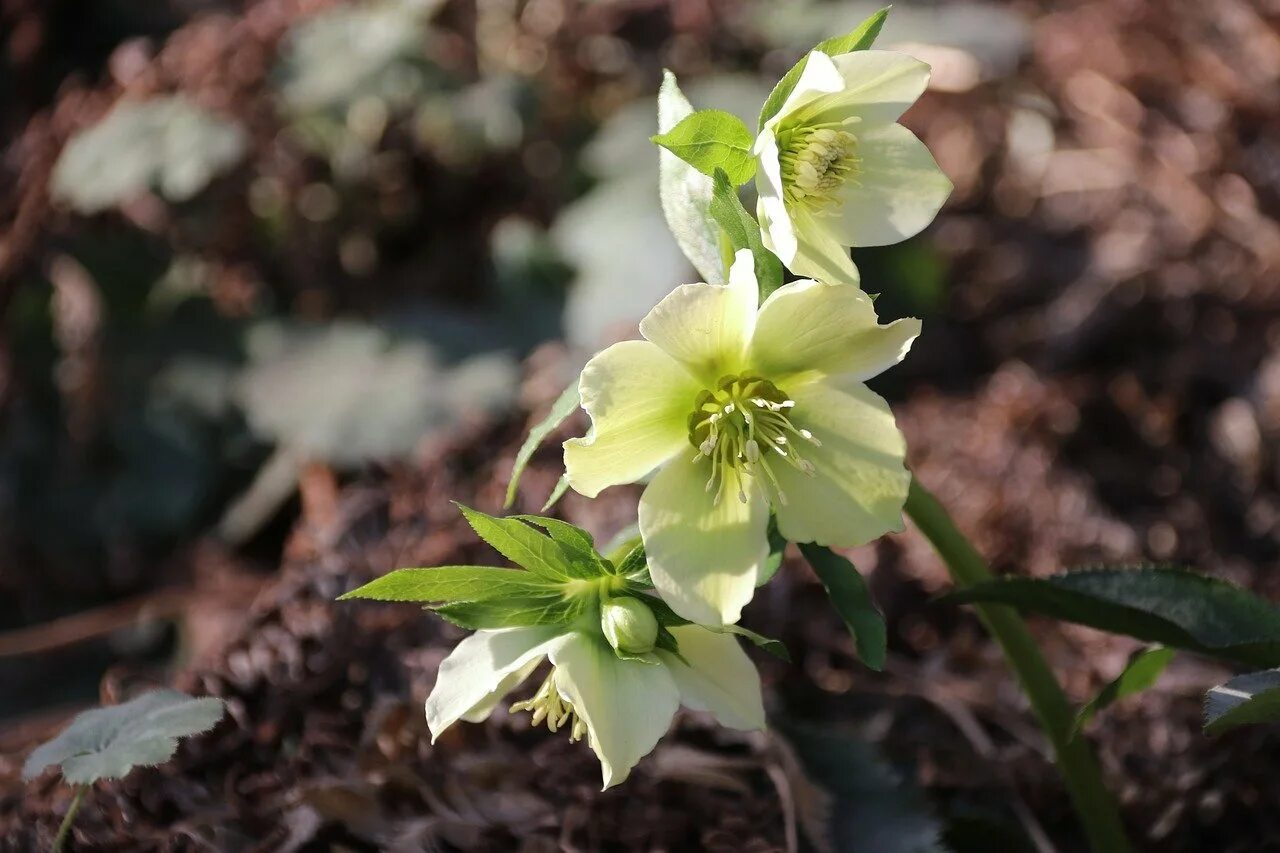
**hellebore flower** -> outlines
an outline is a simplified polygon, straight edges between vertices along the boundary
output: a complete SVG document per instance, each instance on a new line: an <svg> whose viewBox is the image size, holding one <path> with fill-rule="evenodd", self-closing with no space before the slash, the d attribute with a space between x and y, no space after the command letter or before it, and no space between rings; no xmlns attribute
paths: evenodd
<svg viewBox="0 0 1280 853"><path fill-rule="evenodd" d="M545 657L553 668L532 698L512 705L511 711L531 710L533 725L544 722L552 732L565 727L574 741L586 734L589 745L601 762L604 789L624 781L636 763L653 749L668 728L679 705L711 713L720 724L737 729L762 729L765 724L759 675L735 637L692 625L671 627L680 655L653 647L653 632L648 632L647 652L621 658L602 631L583 627L543 626L478 631L461 642L441 664L436 684L426 704L427 720L433 739L459 719L477 723L487 718L502 697L528 678ZM618 651L647 645L643 636L624 636ZM626 598L628 609L645 606L636 598Z"/></svg>
<svg viewBox="0 0 1280 853"><path fill-rule="evenodd" d="M846 247L889 245L909 238L929 225L953 188L923 143L895 121L925 91L930 66L902 53L864 50L831 57L819 51L810 52L800 79L776 115L765 122L753 146L760 165L756 175L759 220L764 243L793 273L835 283L857 283L859 279Z"/></svg>
<svg viewBox="0 0 1280 853"><path fill-rule="evenodd" d="M771 509L776 514L779 532L789 541L850 548L902 527L901 514L910 479L904 466L905 442L886 403L862 383L903 359L921 326L916 318L880 325L869 297L853 285L798 281L779 288L760 307L751 253L743 249L732 264L728 285L690 284L675 289L639 325L645 340L621 342L590 359L580 378L581 403L593 422L587 437L565 441L565 463L570 486L590 498L609 486L638 481L657 469L639 504L639 523L653 583L668 605L687 620L706 625L734 623L751 597L769 549L767 531Z"/></svg>

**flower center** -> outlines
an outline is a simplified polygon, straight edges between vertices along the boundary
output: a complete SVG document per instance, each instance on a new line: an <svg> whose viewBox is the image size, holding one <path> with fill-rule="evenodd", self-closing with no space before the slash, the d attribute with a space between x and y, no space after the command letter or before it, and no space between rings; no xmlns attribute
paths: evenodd
<svg viewBox="0 0 1280 853"><path fill-rule="evenodd" d="M793 204L803 203L815 211L822 211L836 204L836 193L844 182L856 179L861 170L861 160L857 155L857 141L854 135L836 125L827 126L804 126L793 130L780 151L781 172L786 200Z"/></svg>
<svg viewBox="0 0 1280 853"><path fill-rule="evenodd" d="M752 376L728 376L721 379L714 390L703 390L696 399L694 410L688 418L689 440L699 451L694 461L705 458L711 460L712 472L705 486L708 492L714 491L717 505L727 487L736 489L739 500L745 503L748 499L741 479L744 473L759 478L770 486L779 503L785 505L787 501L773 469L773 465L788 464L810 476L816 474L813 465L802 457L797 447L797 441L817 447L821 443L806 429L797 428L788 417L796 403L769 380Z"/></svg>
<svg viewBox="0 0 1280 853"><path fill-rule="evenodd" d="M571 720L570 741L575 743L587 732L587 726L580 716L576 716L573 705L561 695L555 683L554 668L531 699L513 703L510 708L510 714L527 710L532 711L531 724L535 727L545 721L549 731L555 732Z"/></svg>

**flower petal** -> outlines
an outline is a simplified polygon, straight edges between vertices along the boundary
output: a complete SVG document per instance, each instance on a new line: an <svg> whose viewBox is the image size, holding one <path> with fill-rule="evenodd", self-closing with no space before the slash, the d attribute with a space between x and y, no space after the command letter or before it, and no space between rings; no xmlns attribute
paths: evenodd
<svg viewBox="0 0 1280 853"><path fill-rule="evenodd" d="M773 197L761 194L757 206L757 215L761 228L763 245L777 255L784 265L796 275L823 280L835 284L860 284L860 275L850 256L848 249L838 241L826 217L816 217L802 206L788 206L780 196Z"/></svg>
<svg viewBox="0 0 1280 853"><path fill-rule="evenodd" d="M785 100L777 113L767 121L764 127L770 130L780 124L786 123L788 116L824 97L838 94L846 88L847 84L838 67L830 56L820 51L812 51L807 57L804 68L792 91Z"/></svg>
<svg viewBox="0 0 1280 853"><path fill-rule="evenodd" d="M930 75L929 65L899 51L863 50L843 54L830 59L845 84L836 92L813 99L797 111L796 115L784 122L784 126L798 120L806 124L816 124L856 117L861 128L893 123L915 102L926 89ZM848 128L857 135L859 131L856 125Z"/></svg>
<svg viewBox="0 0 1280 853"><path fill-rule="evenodd" d="M811 477L791 466L773 466L787 503L777 506L778 529L788 541L838 547L855 547L889 532L903 530L901 513L911 478L904 465L905 441L886 401L859 383L821 380L790 391L797 404L791 411L791 421L799 427L809 429L822 445L797 444L802 456L817 469Z"/></svg>
<svg viewBox="0 0 1280 853"><path fill-rule="evenodd" d="M737 368L751 334L758 305L758 287L749 250L741 250L731 266L728 285L688 284L677 288L654 307L640 323L640 333L708 385Z"/></svg>
<svg viewBox="0 0 1280 853"><path fill-rule="evenodd" d="M840 206L837 214L826 222L838 241L846 246L876 246L893 244L914 236L930 224L952 191L952 182L939 168L929 150L912 132L896 123L873 128L858 135L858 154L861 159L861 170L856 181L849 181L840 189Z"/></svg>
<svg viewBox="0 0 1280 853"><path fill-rule="evenodd" d="M682 703L691 709L710 712L720 724L731 728L747 730L765 728L765 720L760 679L757 669L734 636L712 632L700 626L692 625L671 628L687 665L670 652L657 651L658 655L668 667L680 693Z"/></svg>
<svg viewBox="0 0 1280 853"><path fill-rule="evenodd" d="M433 741L457 720L479 712L510 674L521 671L531 662L535 663L562 640L564 629L554 626L535 627L490 631L478 631L460 642L440 665L435 685L426 702L426 714Z"/></svg>
<svg viewBox="0 0 1280 853"><path fill-rule="evenodd" d="M625 780L636 763L651 751L668 728L679 705L679 693L667 668L640 661L619 659L602 637L575 634L550 655L555 666L556 686L572 704L576 713L587 725L590 746L601 762L604 789L608 788Z"/></svg>
<svg viewBox="0 0 1280 853"><path fill-rule="evenodd" d="M583 406L593 421L588 435L564 442L566 472L571 486L584 496L593 497L606 487L638 480L688 445L687 418L702 387L684 368L655 345L645 341L628 341L613 345L589 360L579 382Z"/></svg>
<svg viewBox="0 0 1280 853"><path fill-rule="evenodd" d="M705 459L694 462L679 457L661 469L643 493L639 507L639 523L652 580L664 600L682 617L700 624L714 625L735 623L754 592L760 566L769 553L767 534L769 506L762 492L746 475L743 479L744 503L730 483L725 487L722 499L717 504L714 494L705 489L712 472L712 464Z"/></svg>
<svg viewBox="0 0 1280 853"><path fill-rule="evenodd" d="M788 284L771 294L760 310L747 358L752 369L786 387L785 375L815 371L825 374L848 374L850 378L862 381L877 375L902 360L920 330L920 320L906 317L886 325L879 325L872 300L859 289L845 284L831 284L803 280Z"/></svg>
<svg viewBox="0 0 1280 853"><path fill-rule="evenodd" d="M541 662L540 657L529 661L518 669L507 674L493 691L480 702L460 717L464 722L473 723L480 723L485 721L504 697L528 678Z"/></svg>

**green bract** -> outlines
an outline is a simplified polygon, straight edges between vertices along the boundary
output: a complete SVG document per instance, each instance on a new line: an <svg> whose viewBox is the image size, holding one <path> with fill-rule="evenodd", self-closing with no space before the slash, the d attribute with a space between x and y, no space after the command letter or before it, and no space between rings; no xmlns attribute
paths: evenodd
<svg viewBox="0 0 1280 853"><path fill-rule="evenodd" d="M465 507L461 508L478 535L525 571L477 566L397 570L342 597L424 602L443 617L476 633L462 641L441 665L436 684L426 703L427 722L434 738L458 720L482 721L547 658L553 667L532 698L512 705L512 711L531 710L534 725L544 722L553 731L566 727L574 741L585 735L602 764L604 787L620 783L665 732L679 704L709 712L723 725L742 729L763 728L764 716L758 673L733 636L686 623L651 593L643 548L632 549L617 567L597 553L590 534L560 520L530 516L498 518ZM750 634L756 644L778 646L775 642Z"/></svg>
<svg viewBox="0 0 1280 853"><path fill-rule="evenodd" d="M652 137L652 141L664 147L706 175L711 176L718 170L724 171L735 186L744 183L754 175L757 166L751 151L752 135L740 118L722 110L707 109L695 112L685 117L668 132Z"/></svg>
<svg viewBox="0 0 1280 853"><path fill-rule="evenodd" d="M852 548L901 526L901 511L910 480L903 464L905 444L886 403L862 383L900 361L920 329L915 318L880 326L869 298L856 287L799 280L779 288L760 305L751 252L739 251L725 286L694 284L679 287L648 314L639 327L646 340L618 343L592 358L579 381L583 405L593 421L589 435L565 443L566 470L573 488L591 498L608 486L638 481L657 469L641 500L638 517L651 577L665 600L682 616L705 626L733 623L753 594L769 552L769 513L776 512L779 532L790 541Z"/></svg>

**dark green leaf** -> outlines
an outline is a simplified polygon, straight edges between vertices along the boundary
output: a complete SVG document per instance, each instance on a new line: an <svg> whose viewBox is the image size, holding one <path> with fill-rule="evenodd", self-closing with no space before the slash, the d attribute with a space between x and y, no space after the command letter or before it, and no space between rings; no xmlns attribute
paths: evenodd
<svg viewBox="0 0 1280 853"><path fill-rule="evenodd" d="M655 617L661 626L667 628L693 624L689 621L678 615L664 600L657 596L640 593L626 593L644 602L653 612Z"/></svg>
<svg viewBox="0 0 1280 853"><path fill-rule="evenodd" d="M685 117L669 131L652 137L653 142L665 148L705 175L711 176L718 170L723 170L735 186L747 183L755 173L756 161L752 152L753 138L745 124L736 116L721 110L708 109L697 111Z"/></svg>
<svg viewBox="0 0 1280 853"><path fill-rule="evenodd" d="M1106 686L1078 712L1070 733L1071 738L1077 736L1094 716L1118 700L1137 694L1153 686L1174 656L1175 650L1162 647L1155 647L1139 651L1131 657L1121 674Z"/></svg>
<svg viewBox="0 0 1280 853"><path fill-rule="evenodd" d="M735 188L723 172L718 169L713 177L713 195L709 210L713 218L724 232L733 250L749 249L752 253L756 275L762 301L782 284L783 274L781 262L773 253L764 247L757 221L745 210Z"/></svg>
<svg viewBox="0 0 1280 853"><path fill-rule="evenodd" d="M462 505L457 504L476 534L510 561L547 580L564 581L578 577L577 570L571 566L562 548L550 538L536 531L523 522L513 518L496 518Z"/></svg>
<svg viewBox="0 0 1280 853"><path fill-rule="evenodd" d="M821 581L836 609L854 637L858 655L866 666L877 671L883 669L887 643L887 632L883 617L872 601L869 590L863 578L851 562L827 548L813 544L800 544L800 550Z"/></svg>
<svg viewBox="0 0 1280 853"><path fill-rule="evenodd" d="M857 853L942 853L939 823L930 811L926 797L915 787L905 782L879 758L872 747L852 734L814 726L781 721L776 726L794 749L806 779L830 796L830 800L815 798L810 785L792 783L791 787L797 796L796 809L799 825L813 849Z"/></svg>
<svg viewBox="0 0 1280 853"><path fill-rule="evenodd" d="M648 571L646 554L643 543L638 541L618 564L616 570L618 575L627 579L633 585L644 588L652 588L653 584Z"/></svg>
<svg viewBox="0 0 1280 853"><path fill-rule="evenodd" d="M338 600L361 598L383 601L444 602L449 601L473 601L497 598L559 593L557 583L529 572L503 568L464 566L447 566L432 568L407 568L394 571L341 596Z"/></svg>
<svg viewBox="0 0 1280 853"><path fill-rule="evenodd" d="M224 702L217 698L194 698L173 690L163 689L146 693L121 705L89 710L79 715L58 735L32 752L23 767L23 778L32 779L52 764L59 764L65 780L74 784L89 784L101 779L123 777L136 766L150 766L170 760L177 747L177 739L210 730L224 716Z"/></svg>
<svg viewBox="0 0 1280 853"><path fill-rule="evenodd" d="M555 595L453 602L429 608L439 615L460 627L470 630L496 629L553 625L567 625L582 615L588 601L582 596L566 597Z"/></svg>
<svg viewBox="0 0 1280 853"><path fill-rule="evenodd" d="M824 41L815 46L810 52L819 51L830 56L834 56L870 48L879 34L889 11L889 7L885 7L874 13L853 30L843 36L835 37ZM759 118L758 129L762 129L767 121L778 113L800 79L808 59L808 53L784 75L765 101Z"/></svg>
<svg viewBox="0 0 1280 853"><path fill-rule="evenodd" d="M1216 736L1239 726L1280 722L1280 670L1273 669L1239 676L1207 692L1205 704L1205 732Z"/></svg>
<svg viewBox="0 0 1280 853"><path fill-rule="evenodd" d="M761 568L759 578L757 582L757 587L762 586L772 579L781 566L784 557L787 541L781 534L777 527L776 517L771 517L768 532L770 552Z"/></svg>
<svg viewBox="0 0 1280 853"><path fill-rule="evenodd" d="M737 625L728 625L718 629L707 629L720 633L732 634L743 638L775 657L790 664L791 658L788 649L781 641L764 636Z"/></svg>
<svg viewBox="0 0 1280 853"><path fill-rule="evenodd" d="M533 454L551 432L560 426L580 405L579 381L575 379L559 396L544 419L531 428L528 435L518 451L513 467L505 498L504 508L509 508L513 505L516 495L519 481Z"/></svg>
<svg viewBox="0 0 1280 853"><path fill-rule="evenodd" d="M1280 666L1280 609L1236 585L1189 571L1167 567L1085 568L1043 579L1005 578L974 585L947 596L947 600L965 603L981 602L1011 605L1022 609L1163 645L1251 665Z"/></svg>

